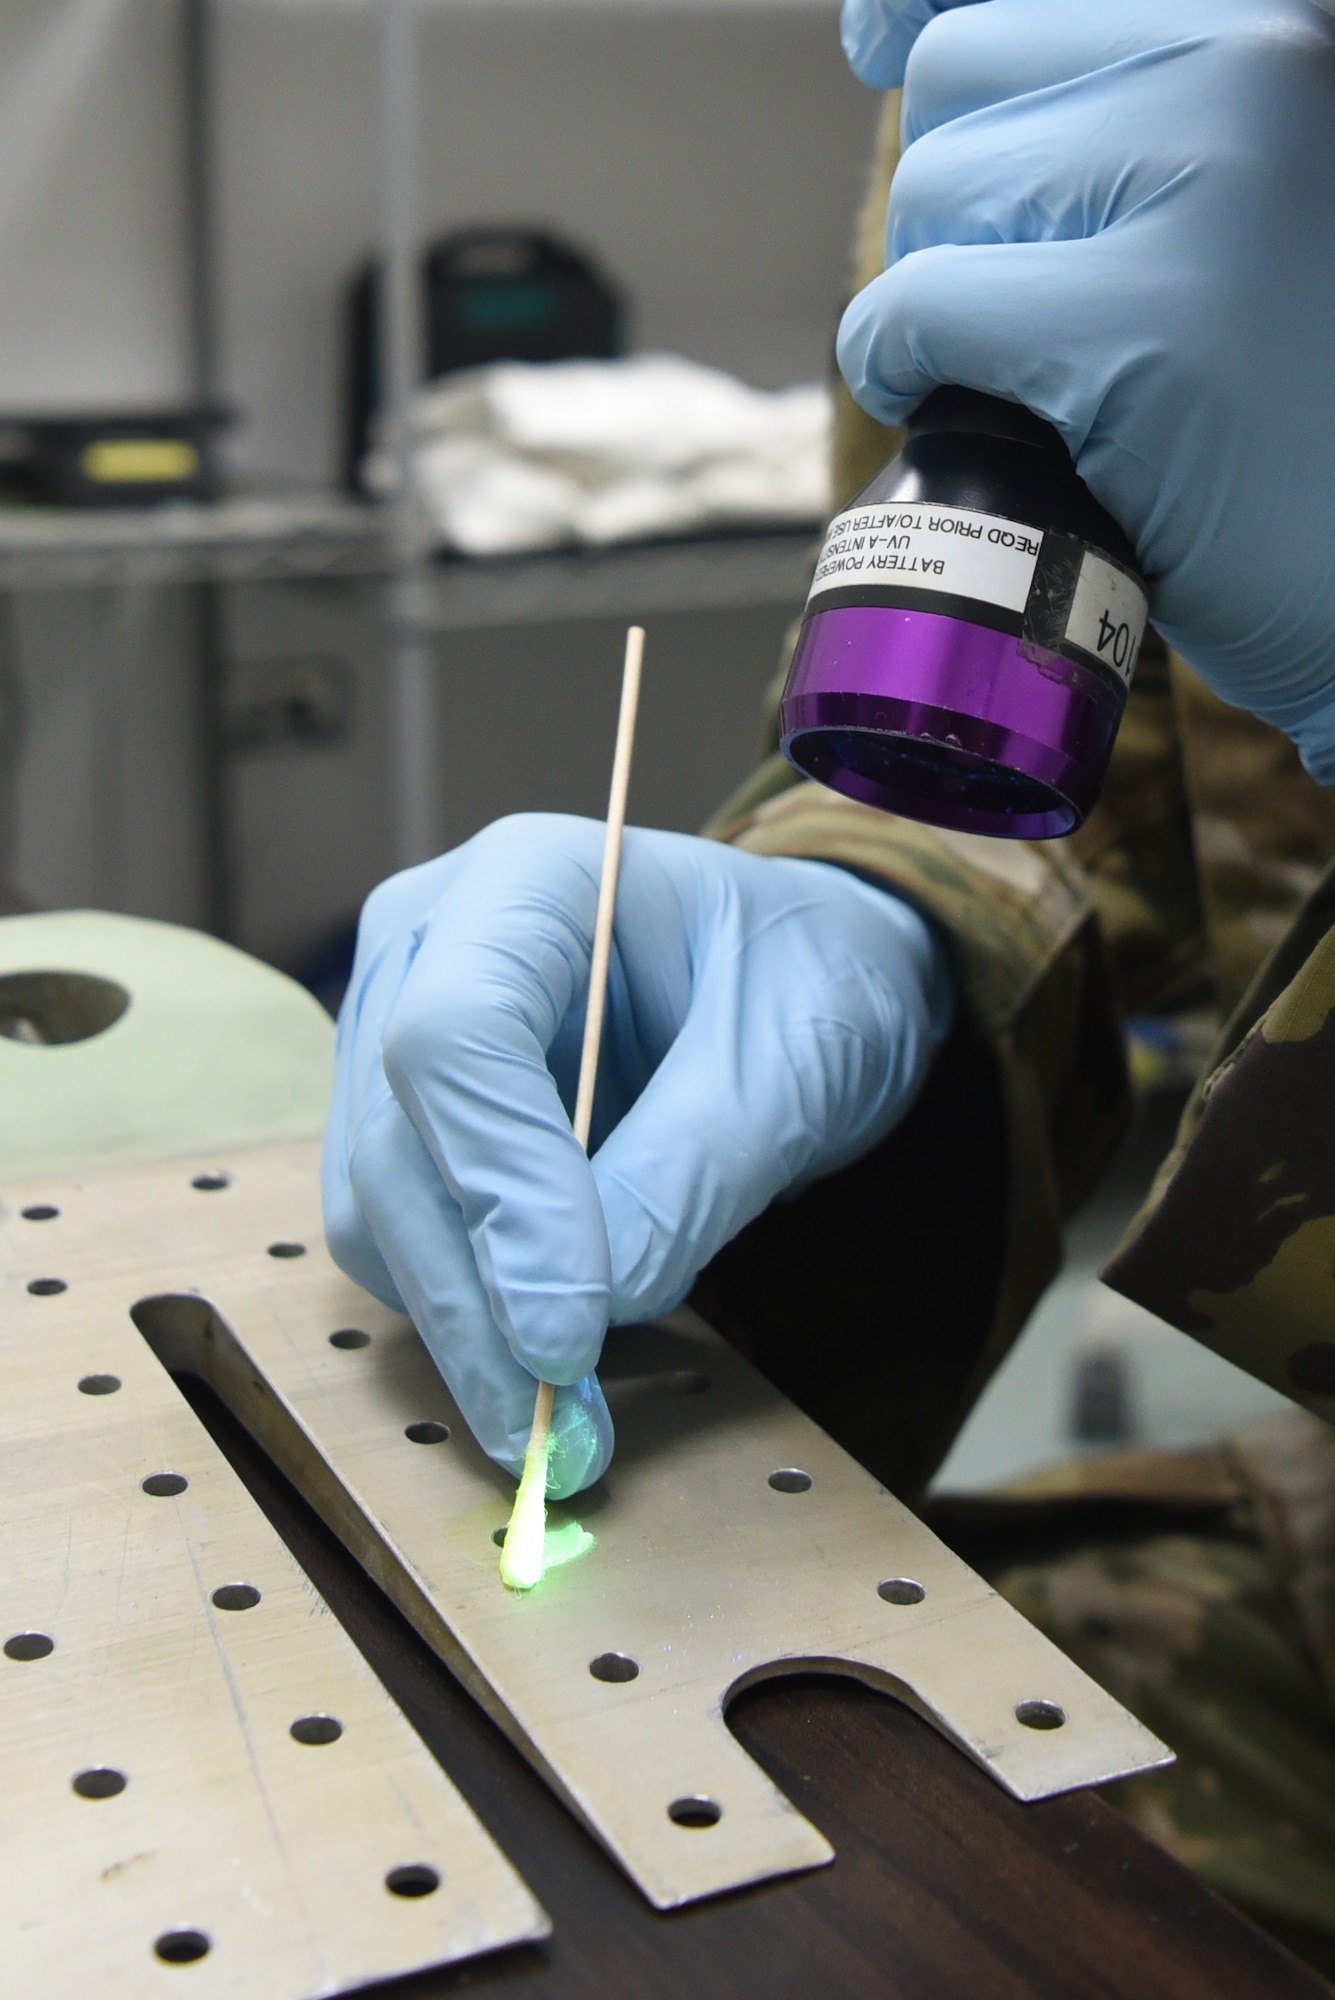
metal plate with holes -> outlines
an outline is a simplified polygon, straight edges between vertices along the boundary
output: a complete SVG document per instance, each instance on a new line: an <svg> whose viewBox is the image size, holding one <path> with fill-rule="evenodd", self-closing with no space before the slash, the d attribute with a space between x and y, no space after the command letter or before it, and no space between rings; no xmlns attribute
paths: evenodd
<svg viewBox="0 0 1335 2000"><path fill-rule="evenodd" d="M740 1357L691 1316L610 1336L604 1370L619 1446L609 1477L569 1509L596 1536L596 1549L521 1598L499 1585L493 1536L506 1519L513 1486L473 1445L414 1330L341 1277L322 1248L315 1145L298 1142L201 1162L176 1162L5 1190L4 1262L12 1301L8 1338L18 1354L43 1354L52 1329L67 1328L85 1370L123 1354L131 1317L167 1368L203 1374L570 1806L661 1909L831 1859L831 1849L734 1742L722 1717L730 1695L763 1677L811 1668L851 1673L913 1705L1020 1800L1036 1798L1169 1762L1165 1748L1031 1627ZM59 1207L60 1218L36 1232L13 1216L33 1202ZM54 1274L70 1287L58 1297L25 1298L23 1287Z"/></svg>
<svg viewBox="0 0 1335 2000"><path fill-rule="evenodd" d="M188 1990L198 2000L310 2000L547 1933L545 1916L346 1638L137 1331L126 1309L165 1247L148 1188L127 1179L5 1203L0 1238L0 1766L5 1774L0 1912L0 1988L49 2000L147 2000ZM186 1187L204 1222L205 1195Z"/></svg>

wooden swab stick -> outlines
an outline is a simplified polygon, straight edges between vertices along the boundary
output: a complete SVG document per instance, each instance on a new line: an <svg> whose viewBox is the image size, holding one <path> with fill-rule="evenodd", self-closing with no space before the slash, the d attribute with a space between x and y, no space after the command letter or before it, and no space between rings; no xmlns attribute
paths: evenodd
<svg viewBox="0 0 1335 2000"><path fill-rule="evenodd" d="M626 805L636 723L645 632L634 625L627 632L620 705L595 924L586 1015L573 1124L579 1143L588 1150L609 966ZM512 1514L499 1562L502 1581L511 1589L524 1590L534 1587L543 1574L546 1491L554 1385L541 1381L537 1389L534 1418Z"/></svg>

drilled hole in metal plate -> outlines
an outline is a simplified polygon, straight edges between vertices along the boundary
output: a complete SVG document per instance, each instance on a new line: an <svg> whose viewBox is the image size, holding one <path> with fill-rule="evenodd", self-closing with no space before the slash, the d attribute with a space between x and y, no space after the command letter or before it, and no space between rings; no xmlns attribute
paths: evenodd
<svg viewBox="0 0 1335 2000"><path fill-rule="evenodd" d="M194 1189L206 1192L222 1191L231 1185L231 1175L220 1171L202 1172L194 1177L190 1183Z"/></svg>
<svg viewBox="0 0 1335 2000"><path fill-rule="evenodd" d="M440 1876L437 1870L426 1864L408 1864L393 1869L385 1876L385 1887L396 1896L407 1898L420 1898L434 1893L440 1885Z"/></svg>
<svg viewBox="0 0 1335 2000"><path fill-rule="evenodd" d="M57 1207L49 1204L34 1204L24 1208L21 1212L23 1218L33 1222L42 1222L57 1218L60 1212Z"/></svg>
<svg viewBox="0 0 1335 2000"><path fill-rule="evenodd" d="M498 1547L503 1547L507 1536L508 1524L494 1529L491 1536L492 1543Z"/></svg>
<svg viewBox="0 0 1335 2000"><path fill-rule="evenodd" d="M260 1603L262 1595L258 1588L247 1583L234 1583L221 1586L214 1590L211 1600L215 1607L228 1611L243 1611L254 1607Z"/></svg>
<svg viewBox="0 0 1335 2000"><path fill-rule="evenodd" d="M1017 1704L1014 1711L1017 1721L1029 1728L1039 1730L1052 1730L1063 1726L1067 1720L1066 1712L1056 1703L1041 1699L1030 1699Z"/></svg>
<svg viewBox="0 0 1335 2000"><path fill-rule="evenodd" d="M211 1948L211 1939L201 1931L186 1929L164 1932L155 1941L153 1949L158 1958L170 1964L183 1964L196 1962L206 1956Z"/></svg>
<svg viewBox="0 0 1335 2000"><path fill-rule="evenodd" d="M306 1254L306 1246L301 1243L285 1241L280 1241L268 1245L268 1253L270 1257L281 1260L286 1260L299 1258Z"/></svg>
<svg viewBox="0 0 1335 2000"><path fill-rule="evenodd" d="M911 1579L899 1577L884 1580L877 1587L877 1595L887 1603L903 1606L915 1605L923 1601L927 1593L921 1584Z"/></svg>
<svg viewBox="0 0 1335 2000"><path fill-rule="evenodd" d="M716 1801L705 1796L697 1795L681 1797L675 1800L668 1806L668 1816L677 1825L691 1829L704 1829L717 1825L722 1816L722 1808Z"/></svg>
<svg viewBox="0 0 1335 2000"><path fill-rule="evenodd" d="M779 1492L793 1494L805 1492L812 1487L812 1477L804 1471L796 1468L782 1468L770 1473L768 1480L769 1486Z"/></svg>
<svg viewBox="0 0 1335 2000"><path fill-rule="evenodd" d="M71 1780L72 1788L77 1795L85 1799L98 1800L116 1796L125 1790L128 1781L124 1773L113 1768L101 1767L82 1770Z"/></svg>
<svg viewBox="0 0 1335 2000"><path fill-rule="evenodd" d="M102 1396L116 1393L122 1386L120 1378L111 1374L98 1373L87 1375L79 1380L78 1387L80 1393L90 1396Z"/></svg>
<svg viewBox="0 0 1335 2000"><path fill-rule="evenodd" d="M298 1718L291 1726L290 1733L295 1740L302 1744L315 1746L331 1744L339 1739L343 1733L343 1725L336 1717L326 1714L312 1714Z"/></svg>
<svg viewBox="0 0 1335 2000"><path fill-rule="evenodd" d="M606 1652L595 1657L589 1664L589 1672L597 1680L608 1683L625 1683L635 1680L640 1672L639 1663L631 1657L617 1652Z"/></svg>
<svg viewBox="0 0 1335 2000"><path fill-rule="evenodd" d="M171 1497L179 1494L188 1488L188 1480L182 1475L170 1472L163 1472L148 1476L142 1482L142 1490L147 1494L157 1497Z"/></svg>
<svg viewBox="0 0 1335 2000"><path fill-rule="evenodd" d="M70 1044L93 1038L114 1024L130 1006L130 993L117 983L92 975L64 970L35 970L0 975L0 1036L19 1042L40 1045Z"/></svg>
<svg viewBox="0 0 1335 2000"><path fill-rule="evenodd" d="M404 1437L417 1444L426 1445L443 1443L450 1438L450 1430L446 1425L434 1420L425 1420L412 1423L405 1428Z"/></svg>
<svg viewBox="0 0 1335 2000"><path fill-rule="evenodd" d="M14 1634L5 1641L3 1648L4 1655L13 1661L26 1662L46 1658L53 1652L55 1643L51 1637L43 1633L31 1631Z"/></svg>
<svg viewBox="0 0 1335 2000"><path fill-rule="evenodd" d="M32 1295L42 1297L55 1296L68 1290L67 1282L62 1279L54 1277L45 1277L31 1280L27 1286L27 1291Z"/></svg>
<svg viewBox="0 0 1335 2000"><path fill-rule="evenodd" d="M339 1350L349 1351L361 1349L371 1344L371 1336L363 1330L354 1328L346 1328L330 1333L329 1344Z"/></svg>

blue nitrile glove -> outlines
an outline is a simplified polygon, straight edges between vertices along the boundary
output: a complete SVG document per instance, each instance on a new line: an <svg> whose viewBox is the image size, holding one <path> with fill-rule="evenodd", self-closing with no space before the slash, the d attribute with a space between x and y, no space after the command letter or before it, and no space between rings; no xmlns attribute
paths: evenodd
<svg viewBox="0 0 1335 2000"><path fill-rule="evenodd" d="M1306 0L989 0L950 7L950 0L845 0L842 32L855 71L878 88L902 82L904 155L893 185L887 228L888 269L851 303L839 334L839 363L858 402L884 422L900 422L936 383L957 383L1021 402L1059 428L1087 485L1133 539L1153 593L1152 618L1221 696L1287 729L1316 778L1335 783L1335 22Z"/></svg>
<svg viewBox="0 0 1335 2000"><path fill-rule="evenodd" d="M536 1375L558 1383L551 1490L570 1494L599 1476L612 1454L611 1420L593 1373L609 1321L642 1321L680 1301L707 1260L778 1195L844 1165L875 1144L909 1107L949 1021L952 993L942 948L922 918L894 895L822 862L754 856L701 838L630 828L625 837L590 1163L571 1130L604 831L596 821L530 814L500 821L448 855L387 880L367 901L342 1016L323 1176L327 1237L338 1264L381 1300L411 1314L468 1422L489 1454L517 1472L532 1418Z"/></svg>

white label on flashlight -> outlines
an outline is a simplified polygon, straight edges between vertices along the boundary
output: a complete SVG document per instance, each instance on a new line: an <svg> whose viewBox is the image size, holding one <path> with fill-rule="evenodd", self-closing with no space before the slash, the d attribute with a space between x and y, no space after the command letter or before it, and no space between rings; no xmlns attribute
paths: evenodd
<svg viewBox="0 0 1335 2000"><path fill-rule="evenodd" d="M1148 602L1145 592L1131 576L1091 551L1085 551L1066 623L1065 639L1106 664L1129 686L1147 618Z"/></svg>
<svg viewBox="0 0 1335 2000"><path fill-rule="evenodd" d="M969 599L1018 614L1024 611L1041 545L1041 531L991 514L929 502L893 503L858 505L837 515L830 525L809 593L809 606L827 592L858 586L879 585L915 589Z"/></svg>

